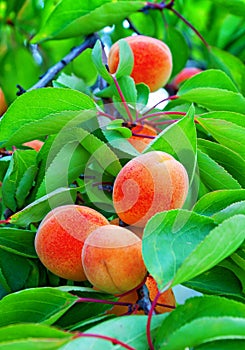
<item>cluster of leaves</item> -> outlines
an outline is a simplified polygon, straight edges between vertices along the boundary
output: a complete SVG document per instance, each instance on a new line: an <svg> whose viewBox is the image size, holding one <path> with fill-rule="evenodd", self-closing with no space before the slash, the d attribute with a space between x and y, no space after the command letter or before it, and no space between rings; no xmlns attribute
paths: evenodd
<svg viewBox="0 0 245 350"><path fill-rule="evenodd" d="M123 343L117 345L139 350L148 348L147 339L149 329L156 348L179 349L190 347L197 349L230 349L244 345L245 301L245 191L244 112L245 108L244 87L245 68L241 61L244 57L244 49L241 44L245 34L241 26L244 4L241 0L208 2L198 1L175 1L174 8L198 27L198 13L203 12L202 34L212 47L206 48L180 18L167 9L162 12L142 1L44 1L30 1L3 1L0 10L3 32L0 54L2 68L1 84L6 90L9 101L14 100L0 122L0 148L4 156L0 157L1 204L1 217L8 222L0 226L0 348L7 348L13 344L19 349L75 349L81 346L108 349L114 348L113 339ZM76 203L94 207L111 220L115 215L110 194L102 184L112 184L124 163L139 154L126 139L132 134L121 122L143 120L152 123L157 115L159 134L144 151L161 150L171 154L186 167L190 181L190 192L184 208L156 214L146 225L143 238L143 257L148 270L156 280L161 290L182 284L201 292L203 296L192 298L167 315L145 316L114 317L105 314L116 297L92 290L89 284L63 280L46 270L37 257L33 243L37 226L50 209L63 204ZM95 32L103 42L116 40L131 34L134 26L143 34L163 39L168 43L173 53L174 66L173 77L185 66L188 59L197 61L206 70L185 82L178 91L177 97L162 109L156 107L147 112L144 108L149 98L149 89L143 84L135 84L130 75L133 63L131 52L125 43L121 42L120 63L115 76L110 75L105 66L104 52L99 40L69 64L49 87L32 90L14 98L16 82L30 89L39 73L67 54L71 46L76 45ZM44 144L39 153L22 145L34 139L42 140ZM164 30L162 15L170 26ZM109 35L102 29L112 25ZM122 24L128 19L129 29ZM210 20L215 24L210 31ZM17 67L10 72L8 66ZM38 66L36 54L41 61ZM27 46L22 44L27 37Z"/></svg>

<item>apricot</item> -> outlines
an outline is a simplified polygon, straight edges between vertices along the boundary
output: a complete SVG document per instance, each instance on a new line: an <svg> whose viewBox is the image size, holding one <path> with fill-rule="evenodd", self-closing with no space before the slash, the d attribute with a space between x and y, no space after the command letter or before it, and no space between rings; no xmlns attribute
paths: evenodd
<svg viewBox="0 0 245 350"><path fill-rule="evenodd" d="M172 209L181 208L183 205L187 196L189 184L188 183L188 176L186 170L182 164L169 154L161 151L153 151L140 155L130 160L121 170L116 177L113 188L113 201L115 210L120 219L129 225L140 227L144 227L149 219L154 215L159 212Z"/></svg>
<svg viewBox="0 0 245 350"><path fill-rule="evenodd" d="M142 240L132 232L125 228L114 225L106 225L97 228L86 238L82 252L82 262L85 273L88 280L95 288L108 293L115 294L121 294L130 290L138 286L144 279L147 273L142 256Z"/></svg>
<svg viewBox="0 0 245 350"><path fill-rule="evenodd" d="M137 125L131 129L133 134L128 140L131 144L136 149L141 153L157 134L156 130L152 127L148 125L144 125L140 124L138 125ZM146 136L150 136L152 137L148 137ZM143 137L145 135L146 137Z"/></svg>
<svg viewBox="0 0 245 350"><path fill-rule="evenodd" d="M172 83L173 87L177 90L179 89L181 83L195 75L203 71L199 68L195 67L186 67L178 73L176 77L173 79Z"/></svg>
<svg viewBox="0 0 245 350"><path fill-rule="evenodd" d="M122 38L127 41L132 50L134 58L134 64L131 76L134 79L135 83L145 83L149 87L151 92L155 91L165 85L169 79L172 71L172 56L169 47L163 42L155 38L141 35ZM116 72L119 62L119 46L117 41L112 46L109 52L108 59L108 64L109 70L112 74Z"/></svg>
<svg viewBox="0 0 245 350"><path fill-rule="evenodd" d="M119 226L124 227L129 230L136 234L141 240L143 236L143 234L144 228L138 227L137 226L133 226L125 224L125 227L124 225L120 225L120 219L118 218L116 218L110 221L111 226L112 225L116 225Z"/></svg>
<svg viewBox="0 0 245 350"><path fill-rule="evenodd" d="M33 141L25 142L23 145L33 149L37 151L39 151L43 145L45 143L39 140L31 140Z"/></svg>
<svg viewBox="0 0 245 350"><path fill-rule="evenodd" d="M165 313L167 312L171 312L174 307L175 309L176 303L174 294L172 289L169 289L162 293L161 293L159 299L158 297L157 305L155 308L155 312L159 314ZM142 309L137 310L137 302L139 298L137 291L138 290L134 290L127 294L120 297L118 301L121 302L127 303L132 305L132 309L137 311L132 313L137 314L145 314ZM149 297L150 301L154 300L158 292L158 288L156 282L152 276L148 276L145 283L148 289L149 293ZM118 316L128 313L128 306L120 305L116 305L106 313L110 314L114 314Z"/></svg>
<svg viewBox="0 0 245 350"><path fill-rule="evenodd" d="M81 261L81 254L85 239L88 235L98 227L103 225L107 225L108 221L105 217L95 210L89 207L70 204L58 207L49 212L39 225L35 239L35 248L38 256L44 266L56 275L63 278L76 281L82 281L86 280Z"/></svg>
<svg viewBox="0 0 245 350"><path fill-rule="evenodd" d="M4 114L6 111L8 107L7 104L3 90L0 87L0 116Z"/></svg>

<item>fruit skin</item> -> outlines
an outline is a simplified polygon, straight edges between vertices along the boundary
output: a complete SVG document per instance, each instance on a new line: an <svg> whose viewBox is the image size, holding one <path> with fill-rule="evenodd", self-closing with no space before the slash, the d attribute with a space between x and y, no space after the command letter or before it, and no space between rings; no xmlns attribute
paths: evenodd
<svg viewBox="0 0 245 350"><path fill-rule="evenodd" d="M108 293L115 294L121 294L130 290L138 286L144 279L147 273L142 256L142 240L130 231L119 226L109 224L109 225L99 227L88 236L84 243L84 246L82 252L82 262L84 270L88 280L95 288Z"/></svg>
<svg viewBox="0 0 245 350"><path fill-rule="evenodd" d="M3 90L0 87L0 116L4 114L6 111L8 107L7 104L4 94Z"/></svg>
<svg viewBox="0 0 245 350"><path fill-rule="evenodd" d="M141 153L153 139L154 138L149 138L145 137L137 136L132 135L128 140L131 144L136 149ZM131 129L132 133L139 135L156 136L157 136L157 134L156 130L152 127L148 125L144 125L141 124L137 125Z"/></svg>
<svg viewBox="0 0 245 350"><path fill-rule="evenodd" d="M31 140L33 141L25 142L23 145L33 149L37 151L39 151L43 145L45 143L39 140Z"/></svg>
<svg viewBox="0 0 245 350"><path fill-rule="evenodd" d="M122 38L127 41L132 50L134 58L134 66L131 75L137 85L138 82L147 84L152 92L157 90L166 84L170 77L172 70L172 56L169 47L161 41L155 38L141 35ZM119 62L119 46L117 41L110 49L108 57L108 65L110 73L115 73Z"/></svg>
<svg viewBox="0 0 245 350"><path fill-rule="evenodd" d="M84 242L87 236L95 229L100 226L108 224L108 220L98 212L88 207L70 204L58 207L49 212L40 224L35 239L35 247L37 254L44 266L58 276L67 279L77 281L82 281L86 280L81 261L81 254Z"/></svg>
<svg viewBox="0 0 245 350"><path fill-rule="evenodd" d="M110 221L111 226L112 225L116 225L121 227L125 227L127 229L131 231L135 234L141 239L142 239L143 235L144 228L128 225L120 225L120 219L118 218L116 218Z"/></svg>
<svg viewBox="0 0 245 350"><path fill-rule="evenodd" d="M129 225L140 227L144 227L149 219L158 212L182 207L187 196L189 186L187 173L183 165L170 155L164 152L158 151L151 151L134 158L125 165L118 174L115 180L113 188L113 201L115 210L120 219Z"/></svg>
<svg viewBox="0 0 245 350"><path fill-rule="evenodd" d="M160 314L173 311L171 310L176 307L176 302L174 294L172 290L173 289L169 289L164 292L160 294L157 304L169 305L171 307L157 305L155 308L156 313ZM158 288L156 282L152 276L148 276L145 283L148 289L149 293L149 297L152 302L156 296L158 292ZM118 301L133 304L136 308L139 297L136 290L132 290L134 291L120 297ZM120 316L128 312L128 306L115 305L111 310L107 311L108 314L112 314ZM138 310L133 314L145 314L143 310Z"/></svg>
<svg viewBox="0 0 245 350"><path fill-rule="evenodd" d="M199 68L195 67L186 67L178 73L178 75L174 78L172 82L172 86L177 90L179 89L181 83L186 80L199 73L203 71Z"/></svg>

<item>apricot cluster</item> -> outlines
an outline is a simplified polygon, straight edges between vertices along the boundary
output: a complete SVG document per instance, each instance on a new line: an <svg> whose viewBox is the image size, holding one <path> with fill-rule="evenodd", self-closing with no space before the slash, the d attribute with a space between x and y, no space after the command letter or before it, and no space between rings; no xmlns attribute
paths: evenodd
<svg viewBox="0 0 245 350"><path fill-rule="evenodd" d="M137 295L136 290L145 280L150 292L150 299L154 298L158 291L156 281L148 276L142 254L142 237L144 226L152 216L158 212L181 207L187 195L188 187L188 177L184 166L170 155L159 151L152 151L134 158L125 165L116 177L113 192L113 202L118 218L110 222L99 212L89 207L72 204L58 207L50 211L44 218L40 224L35 239L35 245L36 251L41 261L51 272L63 278L75 281L83 281L88 280L96 289L116 295L121 295L127 293L129 299L134 298L135 304ZM161 304L175 305L175 299L171 290L160 297ZM165 307L159 307L159 312L170 311ZM125 223L129 227L120 227L120 219Z"/></svg>

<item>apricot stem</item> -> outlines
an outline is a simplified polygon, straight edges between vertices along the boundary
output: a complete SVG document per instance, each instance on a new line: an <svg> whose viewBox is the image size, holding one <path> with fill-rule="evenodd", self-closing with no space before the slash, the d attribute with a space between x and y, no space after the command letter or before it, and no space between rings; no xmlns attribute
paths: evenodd
<svg viewBox="0 0 245 350"><path fill-rule="evenodd" d="M10 219L5 219L7 220L0 220L0 224L6 224L10 223Z"/></svg>
<svg viewBox="0 0 245 350"><path fill-rule="evenodd" d="M83 333L79 332L79 334L78 332L74 338L85 337L97 338L102 339L109 341L115 345L119 345L125 348L125 349L132 350L136 350L136 349L127 344L123 342L118 339L104 335L91 333Z"/></svg>
<svg viewBox="0 0 245 350"><path fill-rule="evenodd" d="M106 304L113 305L128 306L128 307L132 306L132 303L128 302L113 301L101 299L85 298L82 297L80 298L76 301L77 303L86 302L90 302Z"/></svg>
<svg viewBox="0 0 245 350"><path fill-rule="evenodd" d="M152 302L152 303L148 316L146 330L147 340L149 345L149 349L152 350L154 350L154 346L152 341L150 328L151 324L152 317L154 313L154 310L157 304L157 301L160 296L160 291L158 291L156 295L156 296Z"/></svg>
<svg viewBox="0 0 245 350"><path fill-rule="evenodd" d="M112 120L113 120L117 119L113 116L107 113L100 111L98 111L98 116L104 116Z"/></svg>
<svg viewBox="0 0 245 350"><path fill-rule="evenodd" d="M161 100L158 102L152 107L145 112L143 113L143 117L144 116L154 109L161 103L166 101L173 100L179 98L179 96L175 95L171 95L173 96L168 96L168 97L162 100ZM139 120L138 118L138 121L141 120L142 116Z"/></svg>
<svg viewBox="0 0 245 350"><path fill-rule="evenodd" d="M210 47L206 40L204 38L196 28L187 20L177 11L172 7L168 8L178 17L191 29L195 32L195 33L200 39L207 48L210 49Z"/></svg>
<svg viewBox="0 0 245 350"><path fill-rule="evenodd" d="M141 122L146 119L156 116L167 115L181 115L183 116L187 114L185 112L171 111L163 111L161 112L157 112L145 115L143 117L139 118L138 118L137 122Z"/></svg>
<svg viewBox="0 0 245 350"><path fill-rule="evenodd" d="M133 123L133 119L127 103L121 89L115 76L112 75L112 77L118 92L120 96L120 97L125 109L131 123L132 121Z"/></svg>

